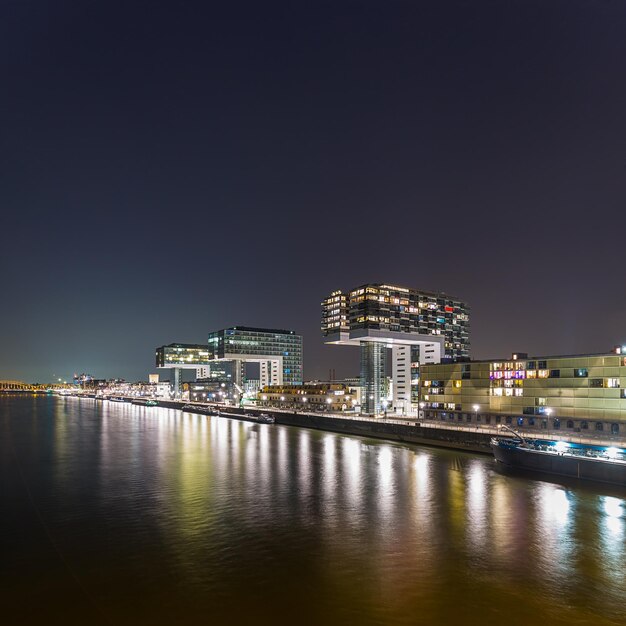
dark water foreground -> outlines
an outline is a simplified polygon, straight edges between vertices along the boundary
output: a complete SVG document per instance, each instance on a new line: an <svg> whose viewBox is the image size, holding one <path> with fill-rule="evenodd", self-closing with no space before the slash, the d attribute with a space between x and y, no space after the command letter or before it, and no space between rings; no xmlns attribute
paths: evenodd
<svg viewBox="0 0 626 626"><path fill-rule="evenodd" d="M2 537L0 607L2 624L427 624L431 625L626 624L626 495L600 487L565 485L499 474L490 457L387 443L276 425L260 425L169 410L86 400L20 396L0 398L0 528Z"/></svg>

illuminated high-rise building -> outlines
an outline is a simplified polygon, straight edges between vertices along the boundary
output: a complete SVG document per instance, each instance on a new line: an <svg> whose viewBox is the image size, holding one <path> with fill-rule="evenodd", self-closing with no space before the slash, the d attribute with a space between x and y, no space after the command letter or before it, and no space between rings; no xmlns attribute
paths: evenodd
<svg viewBox="0 0 626 626"><path fill-rule="evenodd" d="M377 414L388 405L384 392L384 380L387 363L388 348L392 350L393 408L397 412L410 413L417 401L419 364L469 359L469 308L465 302L448 294L431 292L384 284L365 284L348 292L334 291L322 303L322 332L326 338L326 343L342 345L359 345L361 352L361 387L362 409L364 413Z"/></svg>

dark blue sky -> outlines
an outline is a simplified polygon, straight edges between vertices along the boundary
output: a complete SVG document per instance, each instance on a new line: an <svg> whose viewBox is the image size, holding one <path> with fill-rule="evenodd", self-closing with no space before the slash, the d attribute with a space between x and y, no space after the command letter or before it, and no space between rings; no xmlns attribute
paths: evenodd
<svg viewBox="0 0 626 626"><path fill-rule="evenodd" d="M520 350L536 353L602 351L626 340L625 239L626 219L626 3L620 0L418 2L126 2L13 0L0 5L1 92L0 173L1 233L0 377L41 381L83 370L100 377L144 378L153 368L153 347L174 341L203 342L209 330L236 324L293 328L304 335L306 377L326 377L333 366L338 376L358 373L358 352L321 343L318 305L327 292L376 280L459 295L471 303L473 357L484 358Z"/></svg>

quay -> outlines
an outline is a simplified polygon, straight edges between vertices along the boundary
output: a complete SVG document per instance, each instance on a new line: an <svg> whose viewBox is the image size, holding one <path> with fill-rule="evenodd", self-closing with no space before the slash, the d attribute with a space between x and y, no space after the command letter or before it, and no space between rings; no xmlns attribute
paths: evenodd
<svg viewBox="0 0 626 626"><path fill-rule="evenodd" d="M255 422L260 413L266 413L274 418L276 424L327 431L343 434L460 450L492 455L490 443L492 437L504 434L496 427L486 425L472 426L413 418L374 418L361 415L347 415L258 407L241 408L214 403L188 402L177 400L158 400L158 407L175 409L206 416L206 409L219 409L219 417ZM538 431L533 433L523 432L526 438L544 439L548 436L553 439L582 444L605 446L625 445L621 437L591 436L578 433L546 431ZM94 394L81 394L73 397L96 399ZM128 397L124 400L130 403L134 398Z"/></svg>

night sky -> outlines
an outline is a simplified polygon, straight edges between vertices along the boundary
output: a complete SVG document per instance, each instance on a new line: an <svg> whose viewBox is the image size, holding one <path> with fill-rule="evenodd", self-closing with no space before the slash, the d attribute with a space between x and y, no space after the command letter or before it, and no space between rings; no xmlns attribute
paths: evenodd
<svg viewBox="0 0 626 626"><path fill-rule="evenodd" d="M145 378L154 368L154 347L168 342L205 342L208 331L236 324L294 329L304 335L305 378L327 378L331 366L339 376L358 375L358 350L324 345L319 331L320 303L330 290L383 281L466 298L472 308L472 355L476 358L502 357L518 350L538 354L602 352L626 340L626 4L623 0L453 1L211 2L4 0L0 5L0 148L1 264L0 377L43 382L85 371L99 377Z"/></svg>

